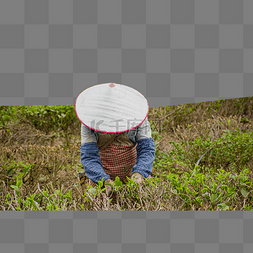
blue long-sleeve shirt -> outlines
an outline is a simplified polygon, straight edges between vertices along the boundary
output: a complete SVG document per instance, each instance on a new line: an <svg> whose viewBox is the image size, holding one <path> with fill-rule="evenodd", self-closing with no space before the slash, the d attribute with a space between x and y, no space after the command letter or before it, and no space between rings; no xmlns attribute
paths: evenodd
<svg viewBox="0 0 253 253"><path fill-rule="evenodd" d="M138 144L136 148L137 154L136 164L133 166L132 173L138 172L146 179L152 172L153 162L155 158L155 144L151 136L151 130L150 125L147 118L141 125L134 129L127 132L127 135L130 141L135 145L136 143ZM103 177L105 181L111 177L107 174L106 174L104 170L100 159L99 150L98 145L97 147L98 132L90 129L82 124L81 127L81 146L80 150L81 154L81 162L84 167L84 170L88 178L92 180L96 185Z"/></svg>

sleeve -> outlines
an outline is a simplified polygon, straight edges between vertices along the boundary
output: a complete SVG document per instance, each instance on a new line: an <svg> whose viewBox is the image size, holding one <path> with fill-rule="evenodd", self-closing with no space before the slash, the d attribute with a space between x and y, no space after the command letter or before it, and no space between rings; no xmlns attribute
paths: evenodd
<svg viewBox="0 0 253 253"><path fill-rule="evenodd" d="M138 172L139 173L145 178L147 178L152 172L153 162L155 158L155 144L151 136L151 128L147 118L141 125L137 128L136 141L138 144L136 150L137 148L137 160L135 165L133 166L132 173Z"/></svg>
<svg viewBox="0 0 253 253"><path fill-rule="evenodd" d="M81 162L84 168L84 170L88 178L97 184L104 177L104 181L110 178L110 176L104 172L104 170L100 159L99 150L97 144L96 137L93 131L84 125L82 123L81 130L81 146L80 150L81 156Z"/></svg>
<svg viewBox="0 0 253 253"><path fill-rule="evenodd" d="M88 127L82 124L81 125L81 144L94 142L95 143L97 142L96 137L93 130L89 129Z"/></svg>

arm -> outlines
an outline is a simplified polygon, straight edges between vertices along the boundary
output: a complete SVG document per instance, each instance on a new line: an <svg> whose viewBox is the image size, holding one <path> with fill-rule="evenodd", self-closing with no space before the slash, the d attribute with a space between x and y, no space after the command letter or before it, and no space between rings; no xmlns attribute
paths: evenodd
<svg viewBox="0 0 253 253"><path fill-rule="evenodd" d="M111 178L110 177L110 176L105 173L100 159L99 150L97 146L97 141L95 136L94 131L93 131L84 125L82 123L81 130L81 146L80 150L81 154L81 162L84 167L84 170L88 178L97 184L104 177L104 181Z"/></svg>
<svg viewBox="0 0 253 253"><path fill-rule="evenodd" d="M137 150L137 161L135 165L133 166L132 173L136 173L136 172L140 174L145 178L146 178L151 175L152 172L153 162L155 158L155 144L151 136L151 131L150 124L147 119L137 128L136 141L138 144L136 148Z"/></svg>

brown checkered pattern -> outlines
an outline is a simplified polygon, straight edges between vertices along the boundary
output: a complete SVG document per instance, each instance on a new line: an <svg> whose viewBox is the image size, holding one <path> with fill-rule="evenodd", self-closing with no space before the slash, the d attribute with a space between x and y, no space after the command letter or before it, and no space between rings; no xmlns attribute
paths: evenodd
<svg viewBox="0 0 253 253"><path fill-rule="evenodd" d="M99 153L101 160L105 173L109 175L112 180L116 180L115 179L117 175L119 177L121 181L125 182L126 181L126 177L131 177L132 173L132 168L136 163L137 153L136 149L137 143L134 147L128 146L112 144L112 142L107 148L102 151L99 152ZM89 184L94 187L97 185L93 182L94 181L89 180Z"/></svg>
<svg viewBox="0 0 253 253"><path fill-rule="evenodd" d="M127 166L133 166L136 162L137 153L136 148L137 144L133 147L125 146L121 145L111 144L104 150L99 152L101 160L103 167L107 168L109 170L114 170L126 167Z"/></svg>

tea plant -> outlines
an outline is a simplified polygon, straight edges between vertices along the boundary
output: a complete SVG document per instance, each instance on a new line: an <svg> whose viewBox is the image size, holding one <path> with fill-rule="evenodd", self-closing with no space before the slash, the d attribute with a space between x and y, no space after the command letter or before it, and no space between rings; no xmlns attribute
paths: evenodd
<svg viewBox="0 0 253 253"><path fill-rule="evenodd" d="M169 160L174 162L181 161L191 168L194 168L198 160L201 158L199 162L207 167L211 167L216 168L220 167L229 168L237 168L238 171L242 166L249 163L253 154L253 132L249 132L243 133L239 130L233 133L228 130L219 138L212 142L209 136L205 141L201 136L193 141L187 142L181 141L181 143L170 141L169 143L173 145L174 147L169 155ZM188 144L188 149L186 149L186 144Z"/></svg>
<svg viewBox="0 0 253 253"><path fill-rule="evenodd" d="M16 118L16 111L14 107L10 106L0 106L0 129L7 129L9 132L8 125L11 121L11 120Z"/></svg>
<svg viewBox="0 0 253 253"><path fill-rule="evenodd" d="M73 106L21 106L7 107L2 111L6 118L1 118L3 123L0 128L0 210L50 211L61 210L138 210L142 211L151 210L252 210L252 171L253 165L252 158L253 152L252 139L252 98L242 98L240 99L216 101L184 105L151 108L149 118L151 124L152 134L156 147L156 156L153 165L152 177L139 185L129 178L125 183L116 178L113 185L113 193L108 197L106 193L101 180L96 187L87 186L87 176L81 185L77 177L78 173L84 170L80 160L80 123L76 117ZM112 200L112 196L116 196L116 204ZM52 138L57 144L53 145ZM160 124L156 125L159 118Z"/></svg>
<svg viewBox="0 0 253 253"><path fill-rule="evenodd" d="M66 131L73 124L77 122L78 122L73 105L63 105L59 106L51 105L41 105L39 106L33 106L21 107L20 109L22 113L22 116L32 124L33 124L36 129L43 131L47 134L50 132L55 131Z"/></svg>

